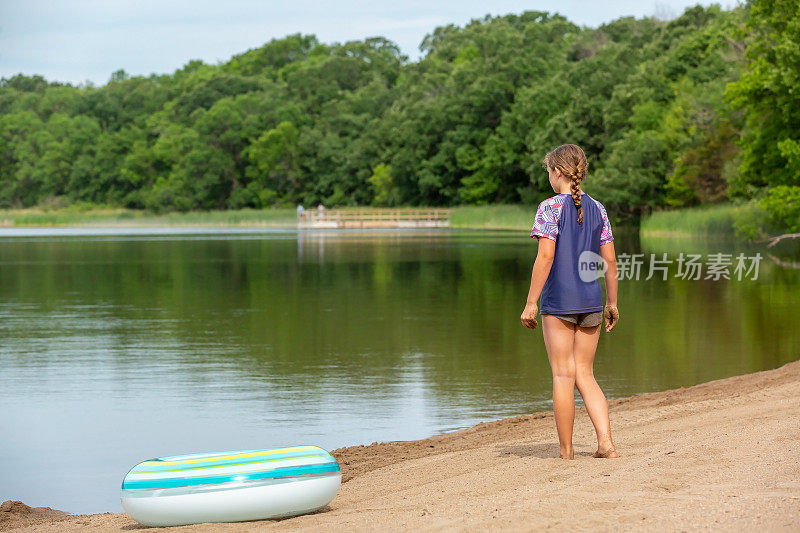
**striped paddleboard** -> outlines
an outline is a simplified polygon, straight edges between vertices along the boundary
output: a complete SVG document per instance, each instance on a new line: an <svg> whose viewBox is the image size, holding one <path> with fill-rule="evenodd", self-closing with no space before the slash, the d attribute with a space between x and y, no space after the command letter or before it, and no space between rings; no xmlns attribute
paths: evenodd
<svg viewBox="0 0 800 533"><path fill-rule="evenodd" d="M324 449L310 445L274 449L208 453L165 457L143 461L131 469L123 479L121 500L126 512L139 522L148 525L176 525L193 523L250 520L298 514L323 507L331 501L338 490L341 479L340 467L334 457Z"/></svg>

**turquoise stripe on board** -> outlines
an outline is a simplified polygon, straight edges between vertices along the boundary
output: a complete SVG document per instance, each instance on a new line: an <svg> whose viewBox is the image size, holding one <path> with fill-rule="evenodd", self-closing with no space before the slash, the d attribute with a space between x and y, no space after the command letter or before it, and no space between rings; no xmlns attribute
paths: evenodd
<svg viewBox="0 0 800 533"><path fill-rule="evenodd" d="M270 470L245 474L236 474L216 476L206 476L191 478L177 478L141 481L123 481L122 489L151 489L194 486L199 485L225 483L233 481L243 481L295 476L329 472L335 472L341 470L337 462L323 464Z"/></svg>
<svg viewBox="0 0 800 533"><path fill-rule="evenodd" d="M176 471L163 471L150 473L144 472L129 472L125 478L130 481L156 480L178 478L192 478L208 476L218 476L244 474L255 472L264 472L270 470L332 463L336 460L328 456L316 457L289 458L278 463L255 463L247 465L239 465Z"/></svg>
<svg viewBox="0 0 800 533"><path fill-rule="evenodd" d="M211 461L200 463L196 463L185 465L154 465L152 464L143 466L137 465L132 469L130 473L154 473L160 471L168 471L189 470L228 465L243 465L261 462L268 462L277 459L286 459L308 457L322 456L331 455L323 450L309 450L307 451L293 452L241 459L233 459L221 461ZM273 461L278 464L281 461Z"/></svg>

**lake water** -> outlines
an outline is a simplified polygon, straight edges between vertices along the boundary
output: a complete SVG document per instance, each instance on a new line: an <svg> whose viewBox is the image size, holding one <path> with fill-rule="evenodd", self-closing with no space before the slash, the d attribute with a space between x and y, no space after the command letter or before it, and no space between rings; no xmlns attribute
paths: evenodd
<svg viewBox="0 0 800 533"><path fill-rule="evenodd" d="M532 332L519 325L537 245L523 232L416 231L318 233L279 231L5 229L0 232L0 500L11 499L77 512L120 511L119 484L129 468L143 459L185 453L315 444L328 449L371 442L416 439L494 419L551 408L551 377L540 329ZM601 335L594 374L610 398L665 389L776 367L799 358L800 332L796 321L800 290L797 249L786 248L763 258L757 280L686 280L675 277L675 263L666 278L620 282L620 325L611 335ZM619 230L615 244L619 253L666 254L674 262L680 253L756 253L735 244L650 239L640 242L637 234Z"/></svg>

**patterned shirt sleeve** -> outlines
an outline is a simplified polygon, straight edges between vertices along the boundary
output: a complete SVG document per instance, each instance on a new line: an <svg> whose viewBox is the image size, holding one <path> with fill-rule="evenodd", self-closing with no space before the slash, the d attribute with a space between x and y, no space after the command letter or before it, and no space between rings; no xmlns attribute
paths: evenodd
<svg viewBox="0 0 800 533"><path fill-rule="evenodd" d="M556 196L541 202L537 210L530 237L538 239L544 237L556 241L558 233L558 225L562 210L563 204L559 201L560 197Z"/></svg>
<svg viewBox="0 0 800 533"><path fill-rule="evenodd" d="M600 210L601 215L603 223L601 233L600 241L600 245L603 245L613 241L613 236L610 221L607 214L605 207L599 202L595 200Z"/></svg>

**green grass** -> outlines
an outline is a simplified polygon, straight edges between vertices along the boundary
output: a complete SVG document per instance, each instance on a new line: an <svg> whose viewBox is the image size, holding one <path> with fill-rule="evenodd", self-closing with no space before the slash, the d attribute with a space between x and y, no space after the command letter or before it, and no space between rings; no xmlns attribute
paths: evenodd
<svg viewBox="0 0 800 533"><path fill-rule="evenodd" d="M34 208L17 210L0 210L0 226L199 226L282 227L296 227L296 210L292 208L278 208L261 210L247 209L238 210L156 214L145 211L89 206L75 206L57 209ZM492 229L510 229L517 230L530 228L536 208L513 205L492 205L487 206L468 206L451 208L451 226L457 228Z"/></svg>
<svg viewBox="0 0 800 533"><path fill-rule="evenodd" d="M198 226L221 227L296 227L296 212L294 208L252 209L156 214L144 211L88 206L74 206L58 209L46 209L36 208L17 210L0 210L0 226ZM744 205L723 204L714 206L682 209L656 212L642 219L640 231L643 236L683 237L688 236L735 236L735 222L751 218L755 209L752 204ZM452 228L475 229L527 230L531 227L536 206L507 205L487 205L483 206L461 206L451 208L450 222Z"/></svg>
<svg viewBox="0 0 800 533"><path fill-rule="evenodd" d="M515 205L488 205L484 206L462 206L451 208L450 225L456 228L489 229L529 230L533 223L536 207Z"/></svg>
<svg viewBox="0 0 800 533"><path fill-rule="evenodd" d="M33 208L18 210L0 210L0 225L7 226L221 226L274 227L296 227L296 212L294 208L267 209L263 210L246 209L238 210L156 214L144 211L108 208L89 208L85 209L69 208L50 210Z"/></svg>
<svg viewBox="0 0 800 533"><path fill-rule="evenodd" d="M722 204L720 205L679 209L667 211L658 211L642 219L640 229L641 236L679 236L732 237L736 235L736 222L753 219L756 207L751 204L738 205L730 204Z"/></svg>

